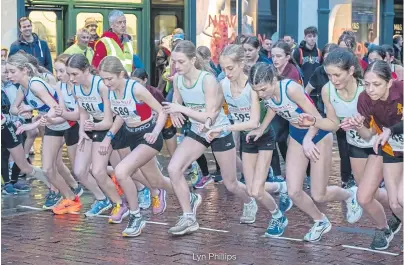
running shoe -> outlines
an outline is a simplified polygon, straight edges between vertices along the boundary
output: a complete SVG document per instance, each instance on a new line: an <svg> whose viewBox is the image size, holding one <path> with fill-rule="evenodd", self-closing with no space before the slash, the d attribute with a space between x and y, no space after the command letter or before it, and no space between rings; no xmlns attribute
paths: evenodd
<svg viewBox="0 0 404 265"><path fill-rule="evenodd" d="M250 203L244 204L243 210L243 214L240 218L240 223L243 224L251 224L255 222L256 218L256 214L258 210L258 207L256 202L255 199L252 199Z"/></svg>
<svg viewBox="0 0 404 265"><path fill-rule="evenodd" d="M71 189L75 195L80 197L83 193L84 191L81 185L79 183L77 187L78 188L71 188Z"/></svg>
<svg viewBox="0 0 404 265"><path fill-rule="evenodd" d="M212 177L210 176L212 175L207 175L209 176L202 176L200 179L194 186L196 189L202 189L213 181Z"/></svg>
<svg viewBox="0 0 404 265"><path fill-rule="evenodd" d="M151 195L150 190L146 187L145 187L140 191L138 191L138 199L139 207L142 209L146 209L150 208L151 204Z"/></svg>
<svg viewBox="0 0 404 265"><path fill-rule="evenodd" d="M202 202L202 198L201 195L194 193L190 193L190 202L192 211L196 218L197 209L201 203Z"/></svg>
<svg viewBox="0 0 404 265"><path fill-rule="evenodd" d="M193 162L191 165L191 170L188 174L188 176L191 182L191 186L195 187L195 185L199 182L201 178L201 174L199 174L198 166L196 162Z"/></svg>
<svg viewBox="0 0 404 265"><path fill-rule="evenodd" d="M284 177L280 175L281 176L272 176L274 175L268 177L266 182L283 182L285 181Z"/></svg>
<svg viewBox="0 0 404 265"><path fill-rule="evenodd" d="M282 213L289 211L292 207L293 206L293 202L288 195L288 193L285 193L281 192L279 198L279 208Z"/></svg>
<svg viewBox="0 0 404 265"><path fill-rule="evenodd" d="M158 215L164 213L164 212L166 209L167 204L166 199L166 191L162 189L159 189L159 195L153 196L152 201L153 214Z"/></svg>
<svg viewBox="0 0 404 265"><path fill-rule="evenodd" d="M195 218L191 218L193 217L186 215L182 215L179 220L174 227L172 227L167 231L170 233L174 235L183 235L187 233L191 233L198 230L199 229L199 225Z"/></svg>
<svg viewBox="0 0 404 265"><path fill-rule="evenodd" d="M394 234L391 230L390 228L386 228L382 229L376 229L375 232L373 240L370 247L371 249L380 250L384 250L388 248L390 243L394 236Z"/></svg>
<svg viewBox="0 0 404 265"><path fill-rule="evenodd" d="M216 171L212 174L214 177L214 183L217 184L222 183L223 181L223 179L220 171Z"/></svg>
<svg viewBox="0 0 404 265"><path fill-rule="evenodd" d="M282 215L282 217L278 218L272 218L269 223L269 225L266 231L265 235L268 236L273 237L277 237L281 236L284 232L288 224L288 219L285 217L287 216Z"/></svg>
<svg viewBox="0 0 404 265"><path fill-rule="evenodd" d="M349 189L354 186L356 186L356 183L352 175L347 182L343 182L342 180L341 185L341 187L345 189Z"/></svg>
<svg viewBox="0 0 404 265"><path fill-rule="evenodd" d="M29 192L31 189L29 185L24 182L26 181L24 181L20 179L13 185L16 191L17 190L19 192Z"/></svg>
<svg viewBox="0 0 404 265"><path fill-rule="evenodd" d="M16 194L18 193L16 189L15 189L13 184L9 183L7 183L3 188L2 193L6 195Z"/></svg>
<svg viewBox="0 0 404 265"><path fill-rule="evenodd" d="M129 215L129 210L126 204L124 203L121 204L114 204L114 206L111 212L110 218L109 219L109 223L113 224L111 223L117 224L121 223L123 219Z"/></svg>
<svg viewBox="0 0 404 265"><path fill-rule="evenodd" d="M112 204L108 198L103 199L105 200L95 200L90 209L85 214L85 216L90 217L99 215L108 210L112 208Z"/></svg>
<svg viewBox="0 0 404 265"><path fill-rule="evenodd" d="M52 209L62 201L62 195L53 191L49 191L45 198L45 202L43 206L43 209Z"/></svg>
<svg viewBox="0 0 404 265"><path fill-rule="evenodd" d="M30 156L35 155L35 151L33 146L31 146L31 148L29 152L29 155L32 155Z"/></svg>
<svg viewBox="0 0 404 265"><path fill-rule="evenodd" d="M402 224L401 220L393 213L393 215L388 221L388 225L393 233L394 234L398 233L400 231Z"/></svg>
<svg viewBox="0 0 404 265"><path fill-rule="evenodd" d="M117 180L115 175L112 175L111 177L111 181L112 180L119 195L120 196L122 196L124 193Z"/></svg>
<svg viewBox="0 0 404 265"><path fill-rule="evenodd" d="M348 222L352 224L358 221L361 217L363 213L363 209L362 208L359 204L356 198L358 188L355 186L352 187L347 190L351 193L351 199L350 199L346 201L347 207L347 213L346 218Z"/></svg>
<svg viewBox="0 0 404 265"><path fill-rule="evenodd" d="M59 215L69 213L76 213L80 211L82 205L78 196L76 196L76 198L74 200L64 199L56 206L53 209L53 213Z"/></svg>
<svg viewBox="0 0 404 265"><path fill-rule="evenodd" d="M317 221L310 230L304 237L304 239L305 241L314 242L320 241L322 236L323 235L331 230L332 226L332 225L326 216L324 216L322 221Z"/></svg>
<svg viewBox="0 0 404 265"><path fill-rule="evenodd" d="M135 237L140 235L142 230L145 226L146 222L143 219L140 213L136 213L138 214L129 214L129 220L128 224L126 228L122 233L122 236L127 237Z"/></svg>

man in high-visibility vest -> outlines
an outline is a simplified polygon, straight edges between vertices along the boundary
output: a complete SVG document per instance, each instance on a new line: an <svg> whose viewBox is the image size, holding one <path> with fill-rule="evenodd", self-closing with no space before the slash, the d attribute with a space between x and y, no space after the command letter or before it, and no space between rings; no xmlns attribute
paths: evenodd
<svg viewBox="0 0 404 265"><path fill-rule="evenodd" d="M127 72L131 73L133 66L133 55L134 53L131 36L126 33L126 18L123 12L118 10L114 10L110 12L108 17L109 21L110 29L103 33L103 34L95 46L95 51L93 59L92 64L96 69L104 57L109 56L115 56L119 58Z"/></svg>

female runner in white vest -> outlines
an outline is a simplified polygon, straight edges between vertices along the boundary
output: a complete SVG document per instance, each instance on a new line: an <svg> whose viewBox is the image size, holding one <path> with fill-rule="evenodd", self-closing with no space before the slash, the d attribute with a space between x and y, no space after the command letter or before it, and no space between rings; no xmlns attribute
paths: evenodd
<svg viewBox="0 0 404 265"><path fill-rule="evenodd" d="M74 85L70 82L70 78L67 72L66 63L71 56L67 54L62 54L55 59L54 68L55 66L56 75L59 81L56 86L60 88L60 97L59 106L55 109L55 113L66 120L75 121L80 121L80 115L77 102L74 93ZM87 175L81 172L74 171L81 184L82 184L91 192L92 192L96 200L92 205L90 210L86 212L85 216L91 216L98 215L111 208L112 208L112 204L102 191L94 177L87 170ZM76 163L76 154L80 155L83 151L77 150L77 144L67 148L69 157L74 170ZM77 130L77 138L79 138L79 130Z"/></svg>
<svg viewBox="0 0 404 265"><path fill-rule="evenodd" d="M184 115L189 116L191 123L191 128L188 134L177 148L168 166L169 175L183 211L183 215L175 226L169 229L169 233L180 235L198 230L199 226L196 220L196 211L202 200L200 195L190 195L188 185L184 177L184 173L187 167L201 155L210 145L220 166L224 183L227 189L242 199L244 204L249 204L244 209L240 222L245 223L254 223L257 209L255 200L249 196L245 184L237 181L236 162L236 152L233 138L231 132L224 132L210 143L205 140L207 129L219 127L231 124L222 109L223 95L214 76L207 72L202 70L202 58L197 58L196 49L193 43L189 41L180 41L172 52L171 59L177 73L174 79L174 94L173 103L165 102L164 111L171 116L174 126L179 127L183 125ZM206 129L200 130L200 125L205 125Z"/></svg>
<svg viewBox="0 0 404 265"><path fill-rule="evenodd" d="M288 193L295 205L311 217L315 223L308 233L304 236L304 240L309 241L319 241L322 235L331 230L331 223L328 219L317 207L311 198L303 189L303 182L309 159L314 163L311 163L311 195L315 201L319 202L338 201L345 201L348 209L347 217L348 223L356 222L361 216L362 210L356 201L356 193L341 188L337 186L328 186L328 181L331 168L332 150L332 146L333 142L332 135L329 131L320 130L314 127L307 129L302 128L298 123L299 114L304 113L308 113L320 120L321 116L317 110L302 86L291 80L280 77L272 66L262 63L258 63L252 67L249 77L249 81L253 90L257 92L260 98L264 100L269 112L273 115L277 114L289 121L290 125L289 130L289 140L286 162L286 179L288 187Z"/></svg>
<svg viewBox="0 0 404 265"><path fill-rule="evenodd" d="M338 48L329 53L324 63L325 69L331 79L322 89L322 98L326 109L327 121L321 128L330 131L337 131L340 127L340 122L358 114L357 105L359 96L364 90L361 69L356 56L351 52L344 48ZM376 183L380 183L383 174L382 169L383 165L382 160L373 152L373 144L376 137L372 137L370 141L363 139L355 129L349 129L346 135L349 148L349 154L352 169L355 180L358 186L357 200L364 210L375 221L377 229L382 229L388 226L385 212L381 202L385 205L388 205L388 198L385 188L377 188ZM306 123L311 124L314 119L308 114L301 114L301 124ZM375 236L372 245L378 248ZM355 186L350 189L356 189Z"/></svg>
<svg viewBox="0 0 404 265"><path fill-rule="evenodd" d="M244 50L242 46L233 44L225 47L220 56L220 64L227 76L219 83L224 95L224 99L228 105L229 112L234 120L234 125L228 125L210 130L207 134L207 139L209 143L224 131L240 131L243 169L248 193L258 201L271 213L272 217L266 232L267 235L276 237L282 235L287 224L288 220L283 214L281 210L286 211L292 207L292 202L286 194L288 201L284 206L284 209L279 209L274 199L269 192L276 192L287 193L287 187L285 182L280 182L266 183L267 173L270 167L273 151L276 147L275 138L275 133L267 121L274 118L266 113L260 113L260 102L257 93L251 90L251 86L248 82L248 77L244 72ZM251 130L262 128L259 134Z"/></svg>
<svg viewBox="0 0 404 265"><path fill-rule="evenodd" d="M167 117L163 112L162 106L158 102L146 88L136 81L130 79L120 60L113 56L107 56L101 62L98 69L104 83L109 88L109 99L111 104L111 108L115 115L115 121L107 134L114 135L121 129L125 131L126 141L131 150L115 168L115 174L118 181L124 192L128 205L127 212L129 215L129 221L127 227L121 234L126 237L134 237L140 235L145 223L140 213L137 194L137 189L132 177L138 181L143 182L145 177L148 183L154 188L159 188L159 194L161 198L161 205L165 210L166 204L166 190L172 192L172 187L170 179L162 175L157 165L156 155L160 152L163 146L163 140L161 132L164 127ZM153 117L153 110L157 113L157 122ZM135 174L139 168L144 175Z"/></svg>
<svg viewBox="0 0 404 265"><path fill-rule="evenodd" d="M45 132L43 139L42 167L49 181L55 187L52 187L53 191L47 199L52 195L52 204L44 205L48 209L53 208L54 213L61 214L80 211L81 203L78 196L71 190L65 181L69 181L70 185L78 187L77 183L72 176L67 168L62 161L61 150L64 143L64 131L69 129L72 125L67 122L53 124L49 122L55 116L54 109L57 104L57 95L56 90L38 77L38 73L35 68L26 57L20 54L17 54L10 57L7 64L8 76L9 80L14 83L19 83L21 88L18 92L17 97L11 108L11 114L18 114L18 108L25 98L28 104L33 108L37 110L42 117L38 122L26 125L22 125L18 130L21 131L36 128L39 124L46 125ZM61 196L56 193L55 188L58 189L65 199L63 201Z"/></svg>
<svg viewBox="0 0 404 265"><path fill-rule="evenodd" d="M97 191L97 200L92 207L85 215L96 215L110 208L111 208L111 201L114 205L109 221L116 221L120 222L124 216L119 216L118 220L114 219L120 211L123 202L117 191L113 182L106 172L111 150L106 155L100 152L103 140L108 137L107 133L113 122L113 117L108 96L108 90L102 82L101 78L92 74L90 65L87 58L81 54L74 54L66 62L67 72L70 77L70 82L74 85L73 90L78 103L78 109L80 117L80 124L78 150L76 154L76 162L74 166L75 175L80 179L89 178L87 184L93 186L91 190L95 190L97 184L108 198L104 198ZM96 182L91 178L91 175L95 178ZM90 169L91 164L91 174L89 174Z"/></svg>

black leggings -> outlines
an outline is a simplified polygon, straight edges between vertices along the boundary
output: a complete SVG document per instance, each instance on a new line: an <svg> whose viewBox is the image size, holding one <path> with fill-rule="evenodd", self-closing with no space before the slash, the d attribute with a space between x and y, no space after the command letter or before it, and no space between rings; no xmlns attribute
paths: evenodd
<svg viewBox="0 0 404 265"><path fill-rule="evenodd" d="M346 133L343 129L339 129L336 133L339 152L340 160L341 158L340 164L341 180L344 182L348 182L351 177L351 173L352 173L349 155L349 145L347 142L346 137Z"/></svg>
<svg viewBox="0 0 404 265"><path fill-rule="evenodd" d="M280 160L278 149L279 147L280 154L281 154L284 161L286 161L287 145L287 141L282 141L277 143L278 148L276 148L274 149L272 158L271 162L271 166L273 170L274 174L274 176L278 176L282 175L281 171Z"/></svg>
<svg viewBox="0 0 404 265"><path fill-rule="evenodd" d="M208 164L206 157L203 153L196 161L198 164L201 170L203 176L207 176L211 173L209 173Z"/></svg>

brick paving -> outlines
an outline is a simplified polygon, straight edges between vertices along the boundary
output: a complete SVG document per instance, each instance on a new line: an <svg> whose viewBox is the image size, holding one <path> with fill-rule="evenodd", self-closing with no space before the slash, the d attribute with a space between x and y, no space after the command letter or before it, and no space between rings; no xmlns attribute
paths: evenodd
<svg viewBox="0 0 404 265"><path fill-rule="evenodd" d="M321 242L311 243L263 237L269 216L264 210L259 210L256 223L251 225L239 225L239 217L242 212L242 203L225 189L224 185L209 185L203 190L197 190L203 196L203 202L198 212L198 220L202 228L216 229L215 231L200 229L196 233L181 237L170 236L167 232L169 226L174 224L181 212L178 202L173 195L169 195L167 211L162 216L152 216L150 210L142 212L147 220L155 223L148 223L139 238L122 238L121 231L126 227L126 220L121 224L112 225L107 223L107 219L102 217L86 218L82 215L71 215L55 216L49 212L17 209L17 205L27 205L38 207L42 205L46 191L40 183L33 181L33 189L29 194L14 196L2 196L2 213L1 264L71 265L86 264L114 265L141 264L262 264L276 265L313 264L319 265L330 264L354 264L373 265L377 264L394 265L403 264L403 257L400 248L402 244L402 232L396 235L387 252L400 254L396 256L346 248L341 245L352 245L365 248L372 242L372 222L365 214L358 223L351 225L344 221L345 210L342 203L330 203L321 205L320 209L328 216L333 225L332 231L324 236ZM301 239L310 228L312 224L309 218L294 206L288 213L289 225L283 236L294 239ZM334 175L330 179L330 183L338 183L339 173L339 166L336 161L333 166ZM84 209L88 209L93 199L86 191L82 197ZM167 159L160 157L163 165L167 165ZM35 163L41 163L36 154Z"/></svg>

